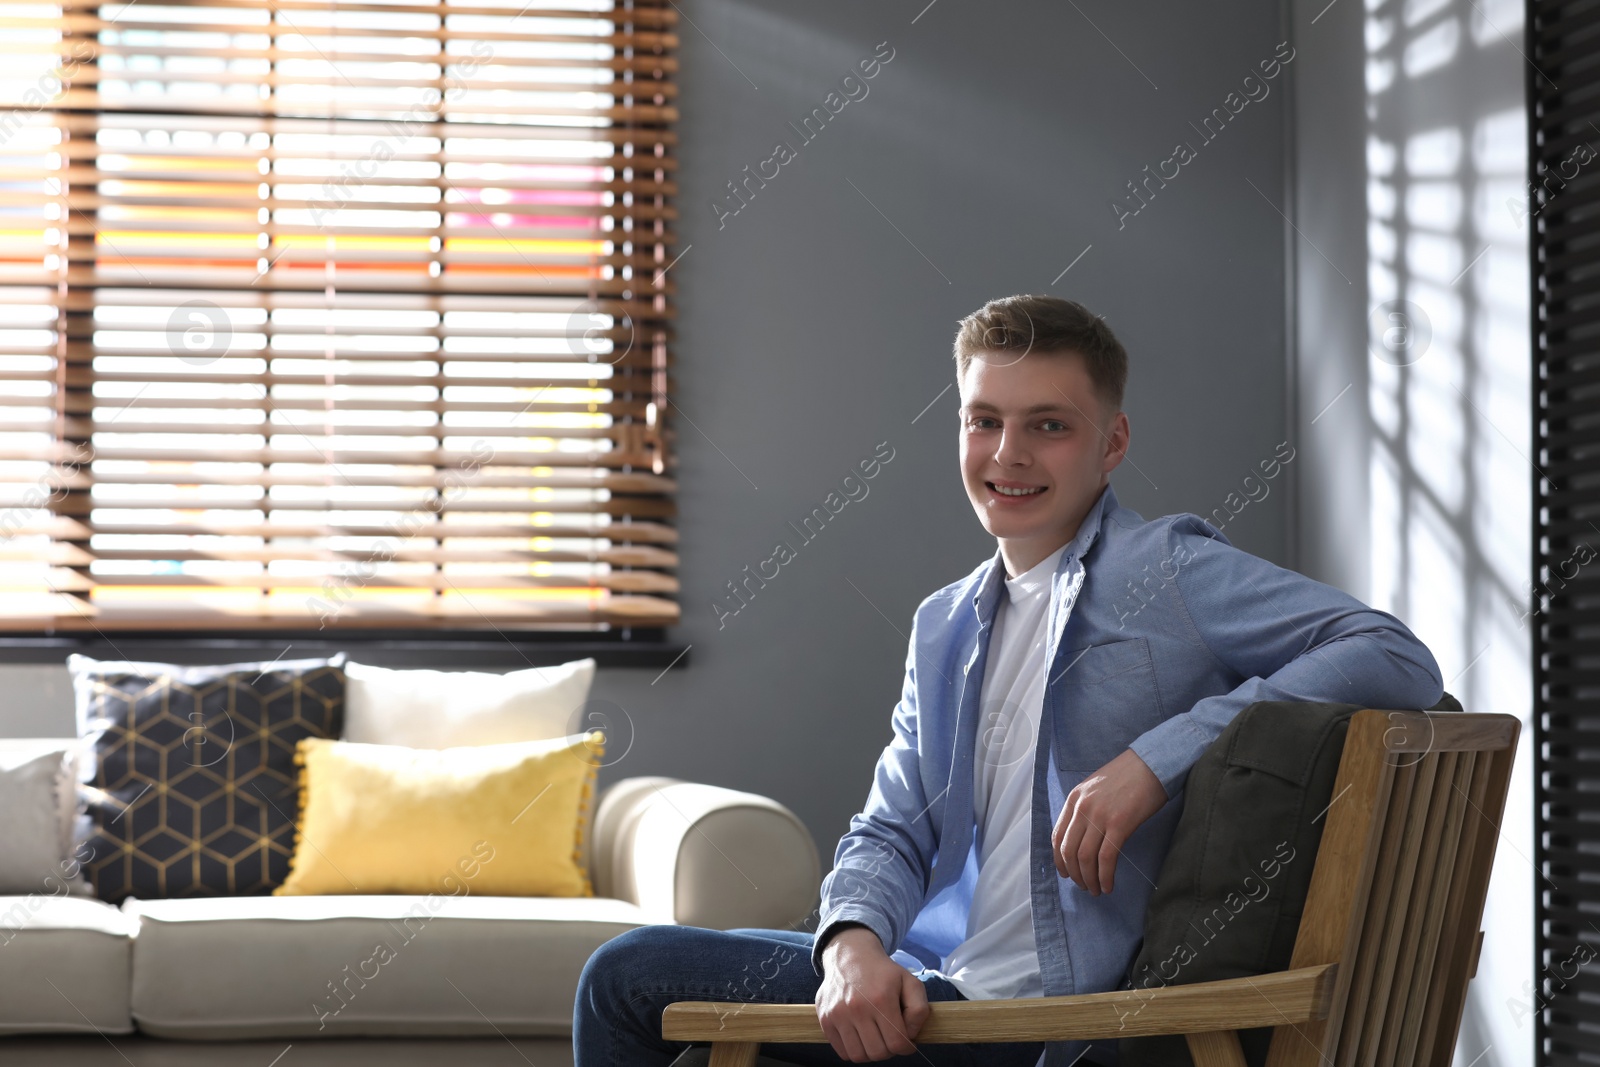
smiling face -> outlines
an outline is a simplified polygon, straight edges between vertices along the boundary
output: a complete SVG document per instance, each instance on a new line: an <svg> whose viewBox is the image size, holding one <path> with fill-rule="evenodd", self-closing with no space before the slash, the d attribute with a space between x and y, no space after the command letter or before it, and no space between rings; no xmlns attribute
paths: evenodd
<svg viewBox="0 0 1600 1067"><path fill-rule="evenodd" d="M960 380L960 456L964 486L982 524L997 540L1010 577L1021 574L1071 540L1128 449L1129 427L1125 412L1107 413L1081 357L1073 353L997 353L977 354Z"/></svg>

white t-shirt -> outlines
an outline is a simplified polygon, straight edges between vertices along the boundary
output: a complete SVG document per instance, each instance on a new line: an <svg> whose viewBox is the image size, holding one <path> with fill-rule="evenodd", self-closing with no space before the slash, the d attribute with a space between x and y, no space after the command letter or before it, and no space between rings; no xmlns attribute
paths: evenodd
<svg viewBox="0 0 1600 1067"><path fill-rule="evenodd" d="M965 938L942 963L940 972L970 1000L1043 996L1033 929L1029 874L1033 767L1045 686L1045 654L1052 579L1065 544L1025 573L1005 580L1007 596L999 600L980 696L980 716L974 762L974 811L977 828L979 867Z"/></svg>

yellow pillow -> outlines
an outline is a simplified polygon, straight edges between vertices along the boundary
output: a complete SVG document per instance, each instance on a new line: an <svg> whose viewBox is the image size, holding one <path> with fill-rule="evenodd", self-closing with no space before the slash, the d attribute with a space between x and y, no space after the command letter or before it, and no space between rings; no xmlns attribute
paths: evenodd
<svg viewBox="0 0 1600 1067"><path fill-rule="evenodd" d="M604 738L600 731L557 739L433 750L308 738L298 742L295 759L300 769L301 808L289 876L274 894L467 894L577 897L594 895L579 855Z"/></svg>

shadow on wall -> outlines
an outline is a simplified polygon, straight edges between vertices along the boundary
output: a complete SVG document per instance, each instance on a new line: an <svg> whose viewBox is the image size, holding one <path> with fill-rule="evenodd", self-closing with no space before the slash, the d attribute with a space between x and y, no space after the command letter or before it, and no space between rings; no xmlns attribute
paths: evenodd
<svg viewBox="0 0 1600 1067"><path fill-rule="evenodd" d="M1366 19L1368 379L1371 604L1405 618L1436 654L1451 690L1469 710L1517 713L1526 723L1484 920L1486 938L1457 1048L1457 1065L1532 1064L1532 924L1531 695L1528 561L1532 466L1529 456L1528 202L1521 6L1472 0L1369 0Z"/></svg>

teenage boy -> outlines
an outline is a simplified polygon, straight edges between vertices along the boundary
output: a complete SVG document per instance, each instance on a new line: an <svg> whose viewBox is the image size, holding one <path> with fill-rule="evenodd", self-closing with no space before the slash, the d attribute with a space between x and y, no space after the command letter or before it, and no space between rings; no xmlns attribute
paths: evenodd
<svg viewBox="0 0 1600 1067"><path fill-rule="evenodd" d="M1108 479L1129 449L1129 421L1121 408L1128 358L1107 324L1075 302L1047 296L1015 296L992 301L962 321L956 338L961 476L978 518L997 541L997 552L969 575L924 599L914 616L902 696L863 811L853 817L822 886L817 931L647 926L612 939L590 958L580 980L574 1018L576 1067L668 1064L687 1046L659 1038L662 1008L683 999L815 1003L828 1044L768 1044L762 1054L796 1064L882 1061L893 1064L1033 1066L1115 1062L1115 1043L914 1044L930 1001L1067 995L1117 989L1140 943L1144 911L1182 806L1180 796L1188 770L1234 715L1255 701L1338 701L1385 708L1428 708L1442 697L1441 675L1433 656L1401 621L1338 590L1235 548L1214 526L1188 512L1150 521L1118 503Z"/></svg>

